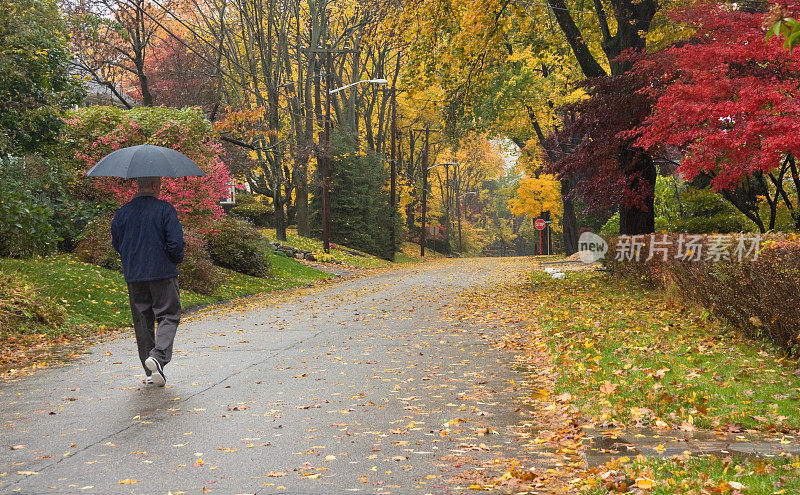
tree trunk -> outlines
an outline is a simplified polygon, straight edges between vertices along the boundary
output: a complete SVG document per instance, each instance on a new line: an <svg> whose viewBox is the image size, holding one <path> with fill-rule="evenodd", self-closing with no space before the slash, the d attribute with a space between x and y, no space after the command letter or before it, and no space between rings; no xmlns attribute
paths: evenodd
<svg viewBox="0 0 800 495"><path fill-rule="evenodd" d="M644 192L644 206L626 205L624 201L620 204L620 235L633 235L653 233L655 229L654 204L654 187L656 176L656 169L652 159L649 155L629 149L623 152L620 157L620 164L631 163L630 167L626 169L626 176L628 180L628 190Z"/></svg>
<svg viewBox="0 0 800 495"><path fill-rule="evenodd" d="M281 178L282 174L279 165L276 170L273 170L275 179L272 185L272 194L274 213L274 219L276 231L276 238L281 241L286 241L286 226L284 212L284 208L282 196Z"/></svg>
<svg viewBox="0 0 800 495"><path fill-rule="evenodd" d="M410 194L411 198L410 202L406 206L406 228L409 233L412 234L418 231L416 227L416 212L419 205L419 199L417 193L418 189L414 175L415 169L415 137L413 127L409 132L409 156L406 162L406 178L412 185Z"/></svg>
<svg viewBox="0 0 800 495"><path fill-rule="evenodd" d="M295 194L296 214L295 219L297 223L298 234L305 237L310 237L309 212L308 200L309 196L308 192L308 166L307 168L308 155L306 154L306 161L296 166L295 173Z"/></svg>
<svg viewBox="0 0 800 495"><path fill-rule="evenodd" d="M570 179L561 179L561 192L563 204L563 215L562 219L563 227L563 238L565 254L568 256L577 252L578 242L578 237L577 220L573 201L568 196L571 190Z"/></svg>
<svg viewBox="0 0 800 495"><path fill-rule="evenodd" d="M612 75L618 75L628 71L631 62L620 62L615 58L627 49L644 50L646 45L646 35L658 7L656 0L615 0L611 2L614 12L616 31L612 36L602 1L594 1L595 11L602 35L601 45L610 67ZM619 163L626 176L632 179L633 184L628 184L629 189L637 190L642 187L649 188L649 192L644 199L644 207L631 207L620 204L620 234L639 234L654 232L654 198L655 168L650 158L642 158L633 150L624 150L619 156ZM554 15L572 50L582 71L586 77L602 77L608 75L589 49L584 37L563 0L548 0L549 5L553 8ZM641 183L649 180L649 184Z"/></svg>
<svg viewBox="0 0 800 495"><path fill-rule="evenodd" d="M153 107L153 100L152 95L149 89L149 85L147 76L144 73L143 65L142 68L137 67L137 76L139 81L142 97L142 102L143 106L149 107Z"/></svg>

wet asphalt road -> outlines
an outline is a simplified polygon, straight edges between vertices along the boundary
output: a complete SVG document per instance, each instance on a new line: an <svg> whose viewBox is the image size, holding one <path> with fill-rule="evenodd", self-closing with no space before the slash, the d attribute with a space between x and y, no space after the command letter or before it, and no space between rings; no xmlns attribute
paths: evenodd
<svg viewBox="0 0 800 495"><path fill-rule="evenodd" d="M186 494L291 493L314 494L362 493L431 494L454 493L503 472L510 458L536 456L528 447L531 431L518 397L529 392L524 368L515 363L513 351L491 347L502 336L503 328L480 328L458 321L457 295L470 287L505 280L528 269L527 259L491 259L445 260L251 301L247 304L204 312L187 318L180 327L173 360L165 369L169 381L165 389L142 385L143 373L137 359L132 334L93 346L86 357L1 384L0 391L0 493L101 493Z"/></svg>

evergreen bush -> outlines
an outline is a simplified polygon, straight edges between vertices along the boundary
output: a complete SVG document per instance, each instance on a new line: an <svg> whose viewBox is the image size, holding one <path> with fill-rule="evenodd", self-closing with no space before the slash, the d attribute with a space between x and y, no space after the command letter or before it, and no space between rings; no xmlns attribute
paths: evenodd
<svg viewBox="0 0 800 495"><path fill-rule="evenodd" d="M272 249L268 241L251 223L228 216L224 216L214 224L214 229L208 236L207 240L211 257L216 264L244 274L259 277L267 277L271 275L271 264L268 252Z"/></svg>
<svg viewBox="0 0 800 495"><path fill-rule="evenodd" d="M230 214L240 219L248 221L258 227L272 227L274 222L274 212L273 208L258 201L251 195L242 194L237 196L236 201L237 203L235 207L231 209Z"/></svg>
<svg viewBox="0 0 800 495"><path fill-rule="evenodd" d="M332 242L363 251L389 260L397 246L392 246L389 239L391 217L390 212L388 188L389 177L383 160L379 156L361 151L353 151L350 144L340 135L333 138L334 156L331 162L331 228L330 237ZM312 212L311 219L317 230L321 230L321 190L318 189L311 201ZM396 232L402 232L401 215L395 214Z"/></svg>
<svg viewBox="0 0 800 495"><path fill-rule="evenodd" d="M24 190L4 189L0 186L0 257L11 257L24 258L37 255L44 256L54 251L59 240L51 223L52 211L36 197L30 196L28 191Z"/></svg>

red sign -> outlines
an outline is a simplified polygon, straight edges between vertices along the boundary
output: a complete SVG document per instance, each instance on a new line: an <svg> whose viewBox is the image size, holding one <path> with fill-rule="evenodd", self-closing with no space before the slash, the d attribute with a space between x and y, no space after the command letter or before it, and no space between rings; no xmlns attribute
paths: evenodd
<svg viewBox="0 0 800 495"><path fill-rule="evenodd" d="M546 226L546 224L545 220L541 219L536 219L534 225L537 230L544 230Z"/></svg>

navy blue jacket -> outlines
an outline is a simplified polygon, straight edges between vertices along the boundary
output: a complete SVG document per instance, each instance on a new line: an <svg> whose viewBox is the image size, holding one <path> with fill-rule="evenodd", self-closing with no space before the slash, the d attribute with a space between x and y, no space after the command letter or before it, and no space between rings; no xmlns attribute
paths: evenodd
<svg viewBox="0 0 800 495"><path fill-rule="evenodd" d="M176 265L183 260L184 250L183 231L174 207L167 202L151 196L137 196L118 210L111 224L112 242L114 248L121 256L124 277L127 283L167 279L176 277L179 273Z"/></svg>

